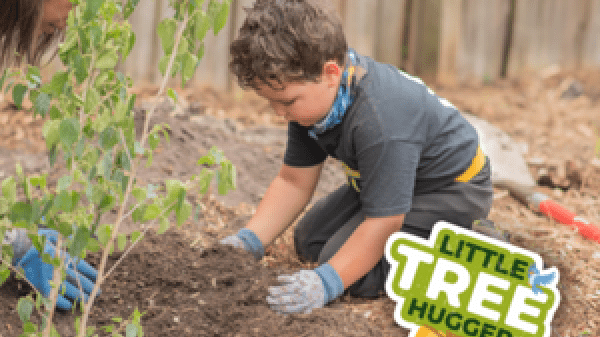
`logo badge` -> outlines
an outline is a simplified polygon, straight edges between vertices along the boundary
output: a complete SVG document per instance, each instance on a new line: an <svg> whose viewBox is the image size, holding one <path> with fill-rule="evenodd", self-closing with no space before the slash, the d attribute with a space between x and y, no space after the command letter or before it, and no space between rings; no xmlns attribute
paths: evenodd
<svg viewBox="0 0 600 337"><path fill-rule="evenodd" d="M423 239L407 233L396 232L387 240L385 254L391 268L386 283L387 294L397 303L394 314L395 321L400 325L411 330L410 337L456 336L469 337L549 337L551 333L550 323L558 306L560 297L557 287L559 272L555 267L544 270L537 269L544 264L541 257L535 253L446 222L437 222L429 239Z"/></svg>

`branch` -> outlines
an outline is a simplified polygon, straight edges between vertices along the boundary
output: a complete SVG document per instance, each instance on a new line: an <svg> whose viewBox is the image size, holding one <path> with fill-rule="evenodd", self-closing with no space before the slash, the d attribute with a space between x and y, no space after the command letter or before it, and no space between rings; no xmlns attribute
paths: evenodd
<svg viewBox="0 0 600 337"><path fill-rule="evenodd" d="M55 311L56 303L58 298L61 278L61 272L63 269L63 261L60 255L60 249L62 245L62 239L60 235L57 235L56 250L56 254L59 258L60 264L58 268L54 268L52 281L53 285L50 295L50 301L51 305L47 308L48 314L46 322L46 326L42 334L43 337L49 337L51 333L52 329L52 323L53 315Z"/></svg>
<svg viewBox="0 0 600 337"><path fill-rule="evenodd" d="M105 270L109 253L116 238L120 225L122 221L126 203L132 189L134 178L136 175L138 160L132 162L131 174L122 203L117 216L118 221L116 223L109 241L103 252L98 272L98 277L91 293L85 306L83 316L81 320L78 337L84 337L91 308L97 295L99 289L105 278L103 271ZM180 25L177 32L172 54L167 67L165 77L164 77L157 96L163 95L176 55L177 49L186 26L189 20L189 17L186 12L184 19ZM142 149L148 136L149 119L158 107L155 102L150 114L146 114L144 124L142 140L140 142Z"/></svg>

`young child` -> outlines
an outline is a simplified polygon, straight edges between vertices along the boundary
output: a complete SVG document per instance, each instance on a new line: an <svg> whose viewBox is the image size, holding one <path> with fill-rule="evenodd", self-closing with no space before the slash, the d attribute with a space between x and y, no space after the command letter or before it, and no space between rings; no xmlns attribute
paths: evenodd
<svg viewBox="0 0 600 337"><path fill-rule="evenodd" d="M296 224L294 239L297 253L304 259L318 262L318 268L280 277L281 285L270 288L267 301L274 310L284 313L307 312L325 305L346 291L353 296L376 297L384 290L389 267L384 257L385 242L392 233L401 230L427 239L436 221L443 220L470 229L473 221L487 216L492 202L492 188L489 162L480 149L477 133L454 106L437 96L420 80L400 71L393 66L379 63L348 48L339 19L332 12L310 0L258 0L247 11L247 17L231 47L232 60L230 66L242 87L251 88L268 100L276 113L289 121L287 146L281 170L272 182L248 224L235 235L225 238L222 243L244 248L260 259L267 245L294 222L311 200L326 157L331 156L342 162L348 176L348 183L316 203Z"/></svg>

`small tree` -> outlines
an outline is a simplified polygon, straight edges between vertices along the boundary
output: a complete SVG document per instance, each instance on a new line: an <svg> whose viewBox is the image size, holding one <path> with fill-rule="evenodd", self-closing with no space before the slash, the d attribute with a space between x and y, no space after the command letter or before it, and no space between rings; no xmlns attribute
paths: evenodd
<svg viewBox="0 0 600 337"><path fill-rule="evenodd" d="M194 207L185 199L188 193L206 194L215 176L220 194L235 188L235 171L231 164L216 147L199 160L200 172L187 181L166 180L164 186L142 185L136 181L137 172L151 165L154 151L159 145L162 136L168 141L167 124L157 124L150 130L149 123L157 107L146 111L142 136L135 134L133 110L136 96L129 93L132 83L130 77L115 70L116 64L127 57L135 42L135 36L127 20L140 0L71 0L75 6L69 15L66 35L58 54L65 70L56 72L50 81L42 84L39 68L29 65L26 70L5 70L0 81L0 89L7 83L7 90L12 89L14 103L19 107L27 96L32 103L34 112L45 118L43 131L51 167L56 167L57 162L63 162L69 172L58 179L55 187L49 188L45 175L27 176L17 164L16 176L3 179L0 200L0 239L8 229L26 228L35 247L42 253L45 242L37 235L38 223L58 231L57 250L66 251L73 257L84 258L88 252L102 252L96 284L76 323L78 336L90 336L96 333L97 327L87 327L90 310L100 287L121 260L108 269L107 260L113 249L124 250L129 239L132 248L151 227L162 233L170 227L169 217L173 214L179 227L191 216ZM156 28L165 54L158 66L163 75L158 94L177 100L175 92L167 87L168 78L180 75L183 86L193 75L204 52L203 39L211 28L215 35L225 26L231 0L171 0L170 5L175 11L174 17L163 20ZM52 320L60 285L66 279L62 259L44 254L43 259L54 266L53 288L49 298L27 296L20 299L17 308L23 323L23 332L28 335L57 336ZM113 318L120 325L103 327L104 331L116 336L141 336L140 312L136 309L128 320ZM24 273L11 266L12 251L9 244L1 248L0 285L6 280L12 271L22 278ZM140 224L140 229L127 236L118 231L126 218ZM100 223L103 213L117 209L117 220L111 224ZM34 307L42 314L42 324L38 327L29 320Z"/></svg>

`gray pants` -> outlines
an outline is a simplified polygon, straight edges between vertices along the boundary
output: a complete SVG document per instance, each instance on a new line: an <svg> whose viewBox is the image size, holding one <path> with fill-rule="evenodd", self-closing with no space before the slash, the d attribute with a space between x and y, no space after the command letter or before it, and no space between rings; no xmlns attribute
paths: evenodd
<svg viewBox="0 0 600 337"><path fill-rule="evenodd" d="M413 196L411 209L406 215L401 231L410 233L423 238L429 238L433 225L440 220L444 220L456 225L470 229L474 220L486 218L491 207L493 190L491 178L489 161L486 157L486 164L479 173L468 182L457 182L431 193ZM316 203L296 225L294 238L296 251L305 260L322 264L328 261L340 248L356 229L364 221L365 216L361 209L359 195L350 185L343 185L333 192ZM373 269L347 289L347 293L354 296L363 297L377 297L385 290L385 283L390 267L384 256Z"/></svg>

